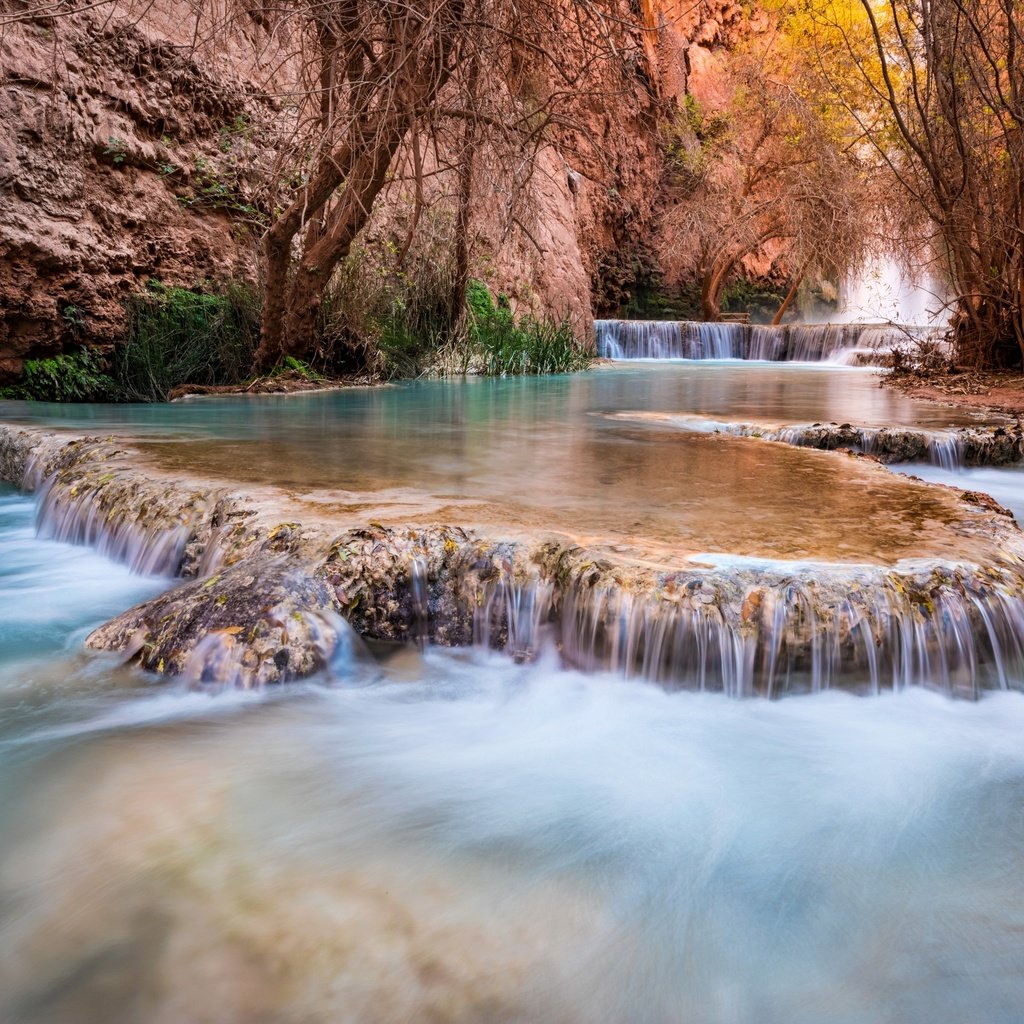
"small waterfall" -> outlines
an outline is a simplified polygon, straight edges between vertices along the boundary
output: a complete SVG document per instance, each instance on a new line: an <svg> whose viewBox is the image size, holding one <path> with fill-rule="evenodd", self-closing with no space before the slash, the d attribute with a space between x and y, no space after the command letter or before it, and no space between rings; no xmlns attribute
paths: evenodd
<svg viewBox="0 0 1024 1024"><path fill-rule="evenodd" d="M41 484L38 492L37 531L39 536L70 544L91 546L110 559L126 564L138 575L175 576L179 574L192 529L184 524L155 529L144 526L129 514L119 514L105 507L92 489L73 487L67 490L57 486L55 476Z"/></svg>
<svg viewBox="0 0 1024 1024"><path fill-rule="evenodd" d="M691 573L681 588L681 600L634 594L615 586L571 585L552 601L550 590L539 584L532 598L522 586L494 587L482 621L506 617L517 624L512 652L518 658L534 653L540 645L539 630L550 620L564 660L573 667L651 680L673 688L723 692L736 697L770 697L840 688L872 693L912 686L933 687L953 695L975 697L984 689L1024 689L1024 601L1004 583L975 579L969 570L946 567L908 576L867 571L854 581L823 570L800 579L777 571L760 573L756 583L740 574ZM493 637L484 632L479 641L493 644Z"/></svg>
<svg viewBox="0 0 1024 1024"><path fill-rule="evenodd" d="M503 574L487 584L482 601L476 607L473 618L473 640L476 645L488 648L498 646L517 660L526 660L537 655L541 642L542 627L550 620L553 604L553 588L549 583L536 579L523 583Z"/></svg>
<svg viewBox="0 0 1024 1024"><path fill-rule="evenodd" d="M749 340L749 328L742 324L709 323L685 321L597 320L595 324L598 354L607 359L745 359Z"/></svg>
<svg viewBox="0 0 1024 1024"><path fill-rule="evenodd" d="M595 320L595 337L598 356L614 360L649 359L743 359L750 360L886 364L894 349L904 349L913 344L928 341L938 342L932 329L879 324L797 324L773 326L683 321Z"/></svg>
<svg viewBox="0 0 1024 1024"><path fill-rule="evenodd" d="M874 256L854 275L841 282L840 291L841 307L835 318L841 322L872 321L884 320L907 324L926 325L932 328L945 328L949 318L947 310L948 289L928 271L902 266L892 257Z"/></svg>
<svg viewBox="0 0 1024 1024"><path fill-rule="evenodd" d="M419 555L414 555L411 560L410 571L411 602L413 613L413 636L418 646L422 649L427 645L429 638L429 605L428 582L428 567L425 558Z"/></svg>

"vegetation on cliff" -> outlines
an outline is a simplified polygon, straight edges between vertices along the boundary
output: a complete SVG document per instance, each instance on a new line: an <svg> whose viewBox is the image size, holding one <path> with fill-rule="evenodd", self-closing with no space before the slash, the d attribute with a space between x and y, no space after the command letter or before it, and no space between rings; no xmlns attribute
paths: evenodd
<svg viewBox="0 0 1024 1024"><path fill-rule="evenodd" d="M45 251L23 223L4 274L20 281L29 265L66 265L51 329L40 329L45 301L24 315L0 315L0 375L50 373L34 356L121 340L109 368L132 396L157 395L183 381L212 386L297 359L334 372L420 372L425 366L515 368L577 366L591 314L632 306L675 308L696 291L702 318L719 319L732 289L778 296L777 320L791 307L798 288L828 290L872 253L888 249L935 273L951 294L956 359L978 367L1020 362L1024 348L1024 239L1021 26L1013 5L938 0L923 7L909 0L763 0L745 7L704 5L668 24L657 3L435 0L413 5L396 0L289 0L272 8L197 4L187 43L165 39L175 0L139 12L113 3L48 5L27 0L0 0L0 29L23 32L3 52L19 55L3 116L67 123L69 137L82 129L42 72L67 72L86 53L115 81L135 75L134 93L117 86L116 124L90 107L91 159L104 171L117 213L87 195L88 216L101 219L113 254L120 222L137 231L151 211L135 216L131 204L155 175L172 197L175 214L188 214L246 256L231 273L199 232L170 246L142 234L147 253L120 252L108 291L119 299L153 278L195 291L130 299L120 339L111 336L117 312L69 300L100 259L74 257L77 238ZM510 298L507 316L496 306L484 341L469 289L474 278ZM58 223L60 198L17 173L16 196ZM233 279L246 280L259 297L240 312L231 296ZM27 81L51 97L42 114L23 95ZM28 129L19 134L19 155L37 143ZM244 66L247 79L226 85L229 68Z"/></svg>

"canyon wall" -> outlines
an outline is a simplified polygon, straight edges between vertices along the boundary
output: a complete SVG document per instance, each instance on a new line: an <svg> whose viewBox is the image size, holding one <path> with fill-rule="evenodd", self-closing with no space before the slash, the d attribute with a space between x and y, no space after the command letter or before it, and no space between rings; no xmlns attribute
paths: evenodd
<svg viewBox="0 0 1024 1024"><path fill-rule="evenodd" d="M127 299L152 279L189 287L238 279L257 284L257 238L273 205L274 137L288 106L269 97L286 94L290 67L275 62L276 39L255 4L249 17L236 18L211 52L193 45L198 32L196 8L185 0L161 0L134 10L130 2L90 5L66 17L8 21L0 31L0 381L17 376L25 359L86 345L110 346L125 336ZM582 98L579 118L587 143L568 147L555 140L542 151L516 231L497 224L483 199L477 231L492 287L531 307L570 313L584 321L622 302L637 275L654 219L662 164L659 124L689 88L713 88L715 55L744 16L739 5L715 0L694 6L674 0L641 0L636 49L644 57L629 67L613 97ZM0 0L0 20L25 9L13 0Z"/></svg>

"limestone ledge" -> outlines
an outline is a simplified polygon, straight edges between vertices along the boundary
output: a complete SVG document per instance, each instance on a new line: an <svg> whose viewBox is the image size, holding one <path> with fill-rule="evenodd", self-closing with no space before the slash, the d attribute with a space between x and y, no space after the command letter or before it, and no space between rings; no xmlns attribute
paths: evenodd
<svg viewBox="0 0 1024 1024"><path fill-rule="evenodd" d="M848 423L823 422L789 425L719 421L700 416L628 411L608 414L608 418L627 421L659 423L686 431L725 434L732 436L785 443L793 446L828 451L847 449L868 455L885 465L919 462L956 466L1006 466L1024 461L1024 429L1019 421L939 430L902 427L871 427Z"/></svg>
<svg viewBox="0 0 1024 1024"><path fill-rule="evenodd" d="M941 663L953 686L975 686L975 663L993 662L987 685L1005 685L1007 657L1024 654L1014 636L1024 618L1024 541L1012 520L968 491L960 496L961 517L949 527L973 551L991 551L984 564L920 559L887 566L765 562L742 558L705 566L682 556L671 570L554 535L522 540L485 537L454 525L387 527L373 523L336 534L328 521L304 524L281 517L282 506L233 490L162 476L116 439L79 436L0 425L0 477L41 492L43 530L58 538L96 544L111 535L133 540L110 552L118 558L151 545L169 560L156 568L187 581L99 627L86 641L90 647L118 652L149 670L184 676L198 684L264 685L309 675L329 665L332 652L349 628L369 639L406 641L416 637L448 646L484 642L528 658L545 635L553 635L567 661L580 667L626 671L687 686L710 666L739 692L771 693L803 673L840 685L845 674L881 678L887 671L913 673L907 638L914 635L923 672ZM967 643L971 672L960 663ZM183 538L177 547L165 544L171 534Z"/></svg>

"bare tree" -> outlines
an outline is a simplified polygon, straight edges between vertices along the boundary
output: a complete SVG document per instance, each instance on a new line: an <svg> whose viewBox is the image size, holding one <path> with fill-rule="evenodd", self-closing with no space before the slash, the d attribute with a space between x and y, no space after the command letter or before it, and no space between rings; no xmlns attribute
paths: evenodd
<svg viewBox="0 0 1024 1024"><path fill-rule="evenodd" d="M449 307L454 322L462 315L470 266L472 207L478 196L477 178L484 163L492 176L491 189L505 192L508 221L526 232L514 203L534 170L538 151L557 142L564 149L586 133L572 113L604 64L615 62L621 75L632 49L628 37L635 26L621 2L524 0L516 5L493 0L430 0L412 5L404 0L302 0L278 14L298 26L303 80L295 150L309 168L286 208L274 220L264 239L265 307L257 369L269 368L285 354L304 355L311 346L325 288L370 218L377 198L394 184L414 183L415 208L399 260L407 251L429 191L423 177L453 175L456 214L454 227L455 269Z"/></svg>
<svg viewBox="0 0 1024 1024"><path fill-rule="evenodd" d="M750 259L786 265L793 285L785 305L806 273L836 277L860 259L867 239L862 180L856 158L842 144L792 68L780 67L769 50L733 56L725 85L728 101L717 109L705 111L691 100L683 111L684 121L669 149L669 194L673 204L662 220L664 258L677 277L691 276L700 282L701 315L706 320L720 319L722 292Z"/></svg>
<svg viewBox="0 0 1024 1024"><path fill-rule="evenodd" d="M478 223L525 240L540 254L528 212L530 192L539 166L568 186L567 160L577 153L601 193L612 194L615 178L602 172L602 142L589 136L588 123L603 123L622 96L650 87L639 17L626 0L290 0L194 0L189 50L225 64L238 57L240 39L254 51L242 54L248 78L278 110L264 148L276 154L258 209L270 221L262 238L260 267L264 296L261 338L255 368L266 371L288 354L306 358L313 349L326 288L369 227L382 198L408 213L405 235L396 244L396 269L406 261L426 208L452 209L452 272L445 307L454 326L462 318ZM70 15L102 7L116 20L145 20L151 0L8 0L17 10L13 18Z"/></svg>
<svg viewBox="0 0 1024 1024"><path fill-rule="evenodd" d="M988 366L1019 362L1024 354L1024 176L1024 19L1015 0L860 0L866 31L826 8L823 17L826 33L841 36L848 62L859 74L856 104L852 106L865 138L890 172L931 248L945 259L945 275L954 291L952 333L957 358L964 365ZM906 243L919 246L922 239L909 237ZM904 210L903 229L911 226Z"/></svg>

